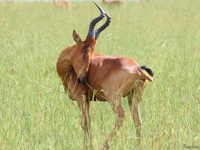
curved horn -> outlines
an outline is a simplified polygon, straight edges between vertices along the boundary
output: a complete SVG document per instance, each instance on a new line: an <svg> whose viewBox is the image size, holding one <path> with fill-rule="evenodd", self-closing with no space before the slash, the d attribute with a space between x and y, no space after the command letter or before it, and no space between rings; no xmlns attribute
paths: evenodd
<svg viewBox="0 0 200 150"><path fill-rule="evenodd" d="M109 14L105 13L105 14L107 18L106 22L99 28L97 29L95 33L96 35L95 34L95 39L98 39L99 34L107 27L108 27L111 21L111 16L110 18Z"/></svg>
<svg viewBox="0 0 200 150"><path fill-rule="evenodd" d="M101 14L105 14L105 12L96 2L92 2L97 6L97 8L100 10Z"/></svg>
<svg viewBox="0 0 200 150"><path fill-rule="evenodd" d="M89 27L88 35L89 37L97 39L99 34L100 34L100 32L104 30L110 23L111 18L98 4L94 2L94 3L97 7L101 13L102 14L98 17L92 20ZM95 31L94 27L96 24L98 22L103 19L106 14L107 19L106 23L102 26L96 30ZM108 15L109 17L109 22L108 19Z"/></svg>

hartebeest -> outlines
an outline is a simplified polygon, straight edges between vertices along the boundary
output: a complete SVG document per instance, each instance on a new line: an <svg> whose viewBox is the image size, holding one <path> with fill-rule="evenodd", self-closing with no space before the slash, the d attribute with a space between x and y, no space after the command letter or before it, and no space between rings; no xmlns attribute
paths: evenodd
<svg viewBox="0 0 200 150"><path fill-rule="evenodd" d="M102 0L103 4L113 5L114 4L123 5L124 3L124 1L120 0L111 0L113 1L106 0Z"/></svg>
<svg viewBox="0 0 200 150"><path fill-rule="evenodd" d="M55 0L53 0L54 5L58 8L66 8L66 7L70 8L71 4L70 2L66 1L59 1L59 2Z"/></svg>
<svg viewBox="0 0 200 150"><path fill-rule="evenodd" d="M105 141L102 148L104 149L109 148L109 144L113 137L115 136L121 125L124 117L125 112L122 106L121 101L121 97L128 97L129 103L136 129L136 133L138 140L138 144L140 144L140 136L141 126L140 113L139 109L142 99L142 94L144 90L147 80L153 81L153 72L148 68L144 66L140 66L135 60L123 57L117 56L107 56L101 55L92 51L94 51L99 33L109 25L111 19L108 14L103 11L99 6L101 13L100 17L98 17L91 22L88 34L85 41L82 41L78 34L74 30L73 37L77 44L68 47L62 51L58 59L57 64L57 71L63 83L65 90L68 94L68 95L72 100L76 100L83 115L83 122L82 127L84 131L85 135L85 142L91 137L91 133L90 129L91 123L89 113L90 105L91 101L108 101L116 115L117 119L114 128ZM105 16L107 17L107 21L103 26L96 30L94 30L94 27L97 22L101 20Z"/></svg>

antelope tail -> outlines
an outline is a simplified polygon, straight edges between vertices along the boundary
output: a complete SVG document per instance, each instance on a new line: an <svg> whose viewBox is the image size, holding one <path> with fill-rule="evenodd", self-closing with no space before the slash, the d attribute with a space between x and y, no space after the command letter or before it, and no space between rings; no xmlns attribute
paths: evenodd
<svg viewBox="0 0 200 150"><path fill-rule="evenodd" d="M141 75L144 75L146 77L146 79L152 82L153 81L153 76L154 76L154 74L153 71L145 66L140 66L138 69L139 72L140 72ZM146 72L142 71L145 70ZM146 72L148 72L146 73Z"/></svg>

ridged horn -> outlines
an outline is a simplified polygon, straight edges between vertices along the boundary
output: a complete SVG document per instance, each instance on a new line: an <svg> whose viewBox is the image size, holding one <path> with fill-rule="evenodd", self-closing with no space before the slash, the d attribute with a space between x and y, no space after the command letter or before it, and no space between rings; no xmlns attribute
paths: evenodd
<svg viewBox="0 0 200 150"><path fill-rule="evenodd" d="M96 3L94 1L94 3L97 7L99 10L101 14L100 16L92 20L90 24L88 34L87 36L93 38L97 39L101 31L102 31L109 25L111 21L111 17ZM96 30L94 28L97 23L98 22L104 18L105 15L107 18L107 19L106 23Z"/></svg>

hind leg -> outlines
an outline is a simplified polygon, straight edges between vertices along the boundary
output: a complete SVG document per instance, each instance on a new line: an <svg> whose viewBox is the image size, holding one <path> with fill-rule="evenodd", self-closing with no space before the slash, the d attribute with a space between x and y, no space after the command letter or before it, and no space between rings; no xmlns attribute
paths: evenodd
<svg viewBox="0 0 200 150"><path fill-rule="evenodd" d="M140 107L142 100L142 95L145 87L146 81L138 81L140 82L136 83L135 89L130 93L129 98L129 104L132 115L136 130L136 134L138 143L138 146L140 146L141 140L141 122L140 111Z"/></svg>
<svg viewBox="0 0 200 150"><path fill-rule="evenodd" d="M104 143L102 147L103 150L108 149L109 149L110 145L110 143L113 138L116 134L120 127L121 127L123 119L124 119L125 113L124 109L122 107L121 100L122 99L118 98L110 101L109 102L112 108L116 115L116 122L114 127L112 131L107 138Z"/></svg>

